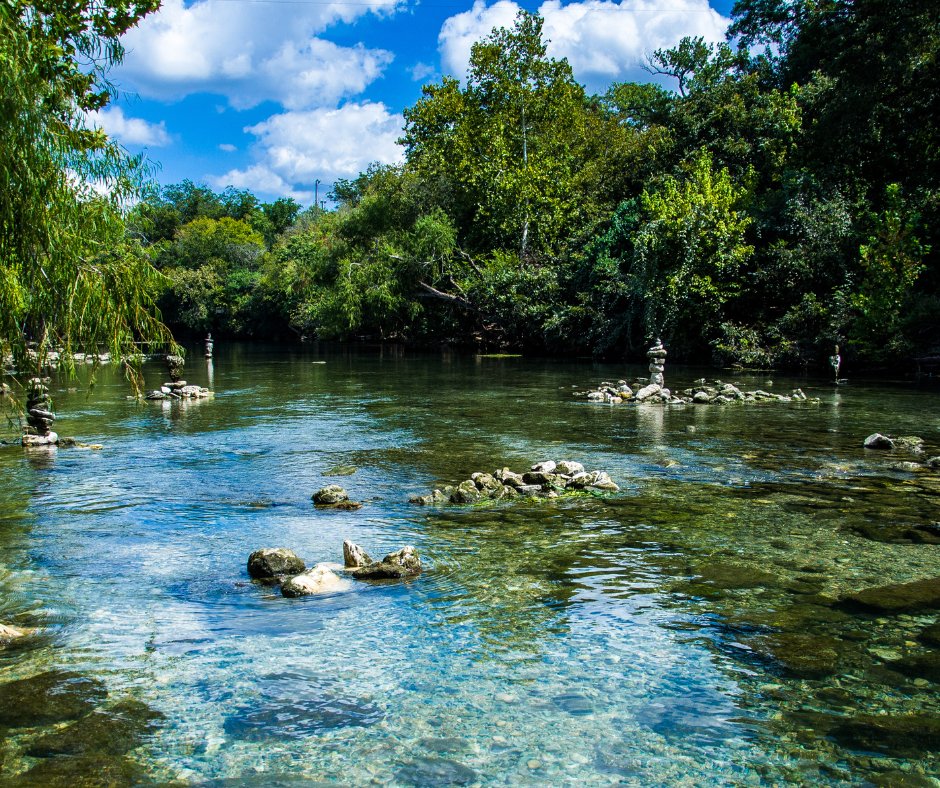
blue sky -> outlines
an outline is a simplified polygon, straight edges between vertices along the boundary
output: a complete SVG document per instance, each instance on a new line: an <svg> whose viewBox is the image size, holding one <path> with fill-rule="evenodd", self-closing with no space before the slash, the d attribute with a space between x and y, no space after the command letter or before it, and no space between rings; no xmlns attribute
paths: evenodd
<svg viewBox="0 0 940 788"><path fill-rule="evenodd" d="M165 184L190 179L220 189L228 185L249 189L264 200L291 195L304 204L312 204L316 179L321 200L336 177L353 177L372 161L394 162L400 158L401 110L418 100L422 85L448 74L463 78L471 44L497 26L510 25L520 5L510 0L495 2L360 0L353 2L322 2L315 0L164 0L163 7L124 37L126 60L111 76L124 95L94 119L133 152L145 149L149 158L161 166L156 179ZM722 40L733 0L588 0L566 3L551 0L520 6L545 16L550 55L568 58L577 79L597 93L613 81L649 78L639 67L645 55L660 47L673 45L684 35L701 35L712 41Z"/></svg>

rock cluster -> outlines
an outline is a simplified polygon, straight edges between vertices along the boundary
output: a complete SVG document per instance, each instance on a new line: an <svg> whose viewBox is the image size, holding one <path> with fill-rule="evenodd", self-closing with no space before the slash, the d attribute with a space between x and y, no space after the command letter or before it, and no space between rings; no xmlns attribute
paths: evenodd
<svg viewBox="0 0 940 788"><path fill-rule="evenodd" d="M313 494L312 499L315 505L319 508L331 508L345 510L355 510L362 507L362 503L349 500L347 492L341 487L337 485L328 485Z"/></svg>
<svg viewBox="0 0 940 788"><path fill-rule="evenodd" d="M282 596L290 598L344 591L350 588L350 582L336 573L349 572L354 578L363 580L396 579L418 574L422 571L421 561L414 548L409 546L388 554L380 561L373 561L361 547L348 540L343 543L344 565L320 563L308 569L303 561L293 551L282 548L267 548L255 551L249 557L247 566L249 575L254 579L269 582L280 583Z"/></svg>
<svg viewBox="0 0 940 788"><path fill-rule="evenodd" d="M184 361L182 357L175 355L166 355L166 363L171 380L163 384L159 390L153 390L146 395L145 399L152 400L175 399L201 399L211 397L213 393L208 389L193 385L187 385L186 381L181 378L181 374Z"/></svg>
<svg viewBox="0 0 940 788"><path fill-rule="evenodd" d="M807 401L807 397L801 389L794 389L790 395L775 394L758 389L753 391L742 391L733 384L717 380L709 382L702 378L694 382L693 386L675 395L670 390L656 383L649 383L635 392L625 380L621 380L616 383L602 382L597 390L579 393L580 397L586 395L589 401L616 404L627 402L636 403L658 403L680 405L694 404L699 405L714 404L723 405L740 403L745 404L774 401L778 402ZM641 385L645 381L637 381Z"/></svg>
<svg viewBox="0 0 940 788"><path fill-rule="evenodd" d="M605 471L586 472L582 464L571 460L553 461L538 462L527 472L520 474L512 472L507 466L492 473L476 472L467 480L455 486L448 486L427 495L413 497L408 502L421 505L443 504L449 502L455 504L471 504L487 501L511 500L523 496L559 497L559 495L585 491L592 492L615 492L620 489Z"/></svg>
<svg viewBox="0 0 940 788"><path fill-rule="evenodd" d="M894 438L879 433L875 433L864 439L864 447L869 449L884 450L902 449L917 454L922 454L924 451L924 439L914 436L905 436Z"/></svg>
<svg viewBox="0 0 940 788"><path fill-rule="evenodd" d="M57 434L51 430L55 417L51 410L48 388L40 378L33 378L28 381L27 394L27 425L22 440L22 446L36 446L53 445L59 440Z"/></svg>

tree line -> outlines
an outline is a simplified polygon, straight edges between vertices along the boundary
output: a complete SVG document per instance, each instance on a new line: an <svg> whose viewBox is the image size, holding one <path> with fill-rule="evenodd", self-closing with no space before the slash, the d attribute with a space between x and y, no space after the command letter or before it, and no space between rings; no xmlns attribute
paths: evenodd
<svg viewBox="0 0 940 788"><path fill-rule="evenodd" d="M932 0L838 0L810 4L795 0L738 0L726 42L714 45L693 37L653 54L646 63L652 82L614 82L603 94L591 95L574 79L568 62L547 56L542 18L526 11L473 46L467 80L448 78L424 87L421 99L404 111L404 165L378 165L333 187L334 210L304 209L291 199L262 203L249 193L229 188L221 193L187 182L148 193L126 214L120 247L145 257L160 284L150 291L173 330L254 338L380 339L432 344L444 342L618 358L638 356L652 338L663 337L673 358L760 367L822 364L838 343L844 356L878 364L936 353L940 342L938 215L940 211L940 6Z"/></svg>

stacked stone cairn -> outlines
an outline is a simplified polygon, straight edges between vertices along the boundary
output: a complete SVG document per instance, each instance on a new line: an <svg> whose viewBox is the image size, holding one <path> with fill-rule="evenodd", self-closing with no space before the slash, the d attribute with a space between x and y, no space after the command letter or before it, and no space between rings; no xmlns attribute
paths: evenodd
<svg viewBox="0 0 940 788"><path fill-rule="evenodd" d="M22 440L22 446L41 446L57 444L58 435L50 429L56 417L51 411L51 407L48 387L38 378L33 378L28 381L27 394L27 425Z"/></svg>
<svg viewBox="0 0 940 788"><path fill-rule="evenodd" d="M627 402L636 403L658 403L679 405L694 404L717 404L750 403L765 401L789 402L808 400L802 389L794 389L790 395L781 395L759 390L743 392L733 384L715 380L709 385L704 378L695 381L692 387L675 396L665 386L664 375L666 351L659 339L648 351L650 378L637 380L634 384L638 389L635 393L625 379L616 383L602 382L598 390L586 392L576 392L576 396L586 396L589 401L616 404Z"/></svg>
<svg viewBox="0 0 940 788"><path fill-rule="evenodd" d="M163 384L161 389L149 392L145 398L149 400L176 399L199 399L211 397L213 393L208 389L197 386L189 386L181 377L182 368L185 362L181 356L171 354L166 356L166 363L171 381Z"/></svg>
<svg viewBox="0 0 940 788"><path fill-rule="evenodd" d="M548 460L534 464L528 473L516 474L506 467L493 473L475 472L470 478L456 486L446 486L427 495L413 497L408 502L420 505L451 504L472 504L490 501L511 500L522 497L536 497L555 498L580 492L601 493L617 492L620 488L604 470L587 472L581 463L569 460L554 461Z"/></svg>

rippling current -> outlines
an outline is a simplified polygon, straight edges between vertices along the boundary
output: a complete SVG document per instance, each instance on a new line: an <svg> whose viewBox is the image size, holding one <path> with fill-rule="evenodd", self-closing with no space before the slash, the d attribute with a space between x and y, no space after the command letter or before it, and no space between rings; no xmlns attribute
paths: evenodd
<svg viewBox="0 0 940 788"><path fill-rule="evenodd" d="M701 375L786 394L797 385L820 402L719 406L607 405L572 396L600 382L643 375L641 367L420 353L393 348L276 347L217 344L213 361L191 352L183 377L216 392L210 401L136 403L116 370L105 369L89 395L74 381L52 378L58 432L103 449L0 447L0 622L30 630L0 652L0 785L347 786L757 786L940 786L939 668L916 675L897 661L936 654L920 635L936 621L936 610L886 616L848 611L837 601L844 592L938 576L940 472L903 465L924 458L863 450L862 439L873 432L924 437L930 457L940 452L937 394L929 384L853 382L837 390L825 381L668 367L667 382L680 391ZM289 547L311 564L342 561L342 540L351 539L376 557L411 543L424 560L425 572L405 582L362 583L332 596L287 599L246 575L247 554L260 547ZM408 498L506 465L518 472L543 459L573 459L611 474L622 492L604 497L512 502L470 507L411 505ZM48 677L38 695L80 693L84 711L39 719L28 679ZM365 505L358 511L316 510L310 495L334 482ZM161 364L146 366L148 388L166 378ZM61 729L69 744L52 746Z"/></svg>

